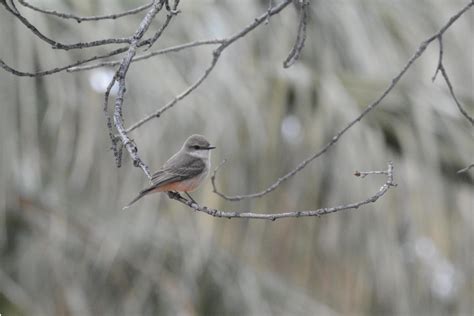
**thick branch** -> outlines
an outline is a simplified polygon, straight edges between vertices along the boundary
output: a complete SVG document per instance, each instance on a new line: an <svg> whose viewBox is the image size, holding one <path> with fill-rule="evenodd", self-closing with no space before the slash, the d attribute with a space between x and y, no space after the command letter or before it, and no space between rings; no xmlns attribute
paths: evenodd
<svg viewBox="0 0 474 316"><path fill-rule="evenodd" d="M111 142L111 148L110 148L113 152L116 162L117 167L121 167L122 151L123 146L122 143L118 144L120 140L114 134L113 125L113 121L111 116L108 111L108 102L110 93L112 88L116 82L117 78L117 71L114 76L108 85L104 94L103 110L106 120L106 124ZM120 145L118 149L117 145Z"/></svg>
<svg viewBox="0 0 474 316"><path fill-rule="evenodd" d="M365 108L355 119L351 121L343 128L324 146L317 152L300 163L292 170L278 179L272 184L262 191L250 194L230 196L223 193L218 190L215 184L216 173L220 166L214 170L214 173L211 178L214 193L227 200L232 201L237 201L245 199L261 197L275 190L281 184L305 168L311 162L322 155L332 147L347 131L381 103L397 84L403 76L416 60L424 53L426 49L433 41L442 36L451 25L470 8L474 5L474 1L471 1L455 15L451 17L447 23L436 33L421 43L415 53L408 61L402 69L392 80L388 86L379 97Z"/></svg>
<svg viewBox="0 0 474 316"><path fill-rule="evenodd" d="M113 118L114 124L117 130L122 143L129 153L133 161L134 165L142 169L149 179L151 179L151 174L148 167L142 161L137 152L137 148L133 141L129 138L123 125L122 108L124 97L126 90L126 85L125 78L132 60L136 53L137 45L149 27L153 19L162 8L165 3L161 0L154 0L152 7L146 14L132 38L133 39L127 53L123 59L117 72L109 86L111 88L114 82L118 82L118 92L115 103ZM106 113L108 101L106 96L104 109ZM115 157L121 153L114 152Z"/></svg>
<svg viewBox="0 0 474 316"><path fill-rule="evenodd" d="M344 210L357 209L362 206L367 204L376 202L381 197L392 187L397 185L393 181L393 166L392 162L389 162L387 171L375 171L365 172L365 174L385 174L387 177L386 181L374 195L362 201L345 205L336 206L334 207L322 208L315 210L293 211L278 213L261 213L232 211L223 211L206 207L207 206L200 206L176 193L169 193L169 197L197 211L202 212L215 217L221 217L230 219L233 218L261 219L273 221L280 218L318 216L320 216Z"/></svg>

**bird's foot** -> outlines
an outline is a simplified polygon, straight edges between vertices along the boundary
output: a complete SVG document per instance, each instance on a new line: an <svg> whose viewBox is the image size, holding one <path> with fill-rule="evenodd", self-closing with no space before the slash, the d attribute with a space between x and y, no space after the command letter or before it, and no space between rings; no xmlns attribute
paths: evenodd
<svg viewBox="0 0 474 316"><path fill-rule="evenodd" d="M169 197L169 198L178 200L179 198L184 199L178 192L174 191L168 191L167 193Z"/></svg>

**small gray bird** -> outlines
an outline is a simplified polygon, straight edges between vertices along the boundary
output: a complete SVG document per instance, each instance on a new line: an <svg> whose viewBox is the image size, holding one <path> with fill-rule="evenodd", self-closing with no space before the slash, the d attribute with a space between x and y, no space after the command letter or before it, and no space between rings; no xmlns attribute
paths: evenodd
<svg viewBox="0 0 474 316"><path fill-rule="evenodd" d="M188 194L198 188L208 174L210 167L210 150L216 148L211 146L204 136L195 134L189 137L185 142L180 150L175 154L164 164L162 168L155 172L152 177L152 185L140 192L138 196L129 203L124 209L129 207L144 196L151 193L158 192L184 192L194 201Z"/></svg>

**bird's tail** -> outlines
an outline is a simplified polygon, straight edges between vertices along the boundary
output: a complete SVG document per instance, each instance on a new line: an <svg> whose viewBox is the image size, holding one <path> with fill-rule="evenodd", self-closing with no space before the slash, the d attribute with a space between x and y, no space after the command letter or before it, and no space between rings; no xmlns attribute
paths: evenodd
<svg viewBox="0 0 474 316"><path fill-rule="evenodd" d="M146 195L155 188L153 187L146 189L141 191L138 196L133 199L130 203L123 207L123 211L124 210L132 206L133 204Z"/></svg>

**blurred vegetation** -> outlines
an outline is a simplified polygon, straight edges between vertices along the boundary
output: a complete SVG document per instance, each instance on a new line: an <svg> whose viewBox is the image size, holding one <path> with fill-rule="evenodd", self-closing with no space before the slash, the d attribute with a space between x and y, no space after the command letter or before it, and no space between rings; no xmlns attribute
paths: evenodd
<svg viewBox="0 0 474 316"><path fill-rule="evenodd" d="M17 77L0 70L1 113L0 118L0 314L6 315L473 315L474 269L473 171L460 175L455 172L474 161L473 129L459 113L443 81L430 82L439 56L435 42L381 105L356 125L335 147L273 193L256 200L228 203L211 193L210 181L193 195L200 203L222 209L269 211L312 209L362 200L376 192L384 179L375 176L359 179L351 175L356 170L384 170L387 160L394 160L397 187L374 204L358 210L316 218L287 219L274 222L218 219L195 213L161 195L149 196L125 213L121 209L148 181L126 158L121 169L115 167L102 111L103 95L96 81L108 73L103 69L34 79ZM213 154L214 166L227 157L228 162L219 173L218 183L228 195L260 191L318 149L381 93L423 40L435 32L467 2L458 0L344 1L312 1L308 36L301 60L288 70L281 65L292 45L297 25L295 8L290 7L225 51L213 73L200 88L165 114L132 133L144 160L156 169L193 133L205 134L217 147ZM161 106L195 80L210 62L212 47L201 47L132 64L123 114L128 125ZM227 36L241 28L266 9L268 1L181 1L181 12L154 48L162 48L189 41ZM22 71L40 70L70 63L93 53L86 51L53 51L1 8L0 13L0 57ZM471 115L474 111L473 80L473 12L468 12L444 35L445 63L458 96ZM112 21L74 23L24 10L24 14L43 32L66 43L132 34L143 15ZM85 15L118 12L144 3L137 1L49 1L36 4L42 7Z"/></svg>

